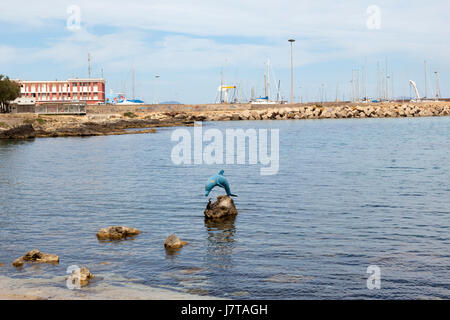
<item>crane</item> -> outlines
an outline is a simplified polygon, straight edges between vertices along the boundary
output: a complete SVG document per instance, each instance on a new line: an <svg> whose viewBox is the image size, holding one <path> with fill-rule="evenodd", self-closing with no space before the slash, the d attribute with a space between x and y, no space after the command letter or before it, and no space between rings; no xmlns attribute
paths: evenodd
<svg viewBox="0 0 450 320"><path fill-rule="evenodd" d="M236 86L232 86L222 85L218 87L218 92L219 90L220 96L219 103L229 103L233 102L235 94ZM234 89L233 94L230 98L229 91L233 89Z"/></svg>

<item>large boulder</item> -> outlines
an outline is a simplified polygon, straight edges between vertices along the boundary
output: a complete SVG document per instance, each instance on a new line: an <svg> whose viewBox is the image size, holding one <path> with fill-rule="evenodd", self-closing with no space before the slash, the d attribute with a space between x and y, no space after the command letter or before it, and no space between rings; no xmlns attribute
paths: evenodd
<svg viewBox="0 0 450 320"><path fill-rule="evenodd" d="M260 112L256 110L252 111L251 112L251 117L255 120L259 120L261 119Z"/></svg>
<svg viewBox="0 0 450 320"><path fill-rule="evenodd" d="M164 245L166 249L178 249L182 247L188 243L186 241L182 241L174 234L172 234L166 238L165 241Z"/></svg>
<svg viewBox="0 0 450 320"><path fill-rule="evenodd" d="M233 113L231 116L231 120L236 121L240 120L240 115L237 113Z"/></svg>
<svg viewBox="0 0 450 320"><path fill-rule="evenodd" d="M245 111L241 112L240 117L241 120L249 120L249 119L251 115L250 111L248 110L243 110Z"/></svg>
<svg viewBox="0 0 450 320"><path fill-rule="evenodd" d="M210 198L204 213L206 219L216 219L228 217L237 215L238 213L232 198L225 195L217 196L217 200L213 203L212 203Z"/></svg>
<svg viewBox="0 0 450 320"><path fill-rule="evenodd" d="M118 226L110 226L105 228L101 229L97 232L97 238L100 240L115 240L126 239L127 237L131 237L137 235L141 233L141 231L137 229L132 227Z"/></svg>
<svg viewBox="0 0 450 320"><path fill-rule="evenodd" d="M20 267L24 265L24 261L28 262L47 263L59 263L59 258L57 255L44 253L40 252L38 249L34 249L24 254L24 256L17 259L13 262L13 266L18 267Z"/></svg>

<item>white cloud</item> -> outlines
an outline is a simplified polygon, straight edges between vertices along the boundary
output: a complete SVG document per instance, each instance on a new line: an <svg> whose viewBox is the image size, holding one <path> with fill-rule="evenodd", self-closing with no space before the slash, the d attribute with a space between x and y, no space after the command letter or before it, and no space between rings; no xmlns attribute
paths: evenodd
<svg viewBox="0 0 450 320"><path fill-rule="evenodd" d="M450 3L446 0L438 0L425 4L419 0L383 1L372 2L355 0L339 2L329 0L303 1L231 0L227 1L185 0L143 1L133 0L125 2L117 0L79 1L32 1L22 6L12 5L4 0L0 0L2 11L0 23L16 24L21 30L34 29L40 30L41 43L26 48L0 43L0 66L13 63L34 65L44 63L58 64L67 68L81 68L86 65L87 52L90 52L94 63L111 72L122 73L134 66L142 73L205 70L217 70L226 63L230 66L261 69L266 58L270 57L274 65L280 69L289 69L289 45L286 39L295 37L294 63L298 67L319 62L346 60L360 61L366 57L376 56L383 58L394 54L433 60L442 67L450 69L448 58L450 45L446 39L450 38L447 14L450 10ZM66 32L55 38L50 38L50 28L65 28L65 21L68 17L67 7L73 4L80 6L82 30L72 33ZM366 25L368 6L374 4L381 8L381 30L369 30ZM163 31L155 39L150 37L156 31ZM27 37L26 31L22 31L23 37Z"/></svg>
<svg viewBox="0 0 450 320"><path fill-rule="evenodd" d="M122 29L153 30L183 34L187 37L181 44L204 51L209 44L198 37L212 37L218 42L214 37L248 37L250 46L234 45L237 50L244 49L273 52L270 47L275 45L282 48L289 36L298 39L296 53L300 55L296 62L316 60L317 52L324 57L338 58L345 54L357 53L367 55L377 51L415 50L419 54L423 54L432 46L438 46L441 51L450 49L443 39L449 39L450 32L446 15L450 8L449 2L445 0L425 4L421 1L378 1L377 5L381 11L381 30L367 30L366 22L368 18L366 10L372 3L353 0L339 3L330 0L314 1L281 1L253 0L241 1L237 0L221 1L193 0L138 1L134 0L124 2L119 0L97 1L80 0L75 4L80 7L82 25L88 28L96 26L110 26L118 28L117 35L123 33ZM44 26L47 20L55 19L63 21L68 18L67 8L74 3L70 1L44 1L30 2L24 7L5 4L0 21ZM252 45L256 37L260 42L267 41L268 45ZM168 36L166 48L172 48L170 41L177 38ZM214 54L217 43L210 42L210 51ZM134 45L143 45L140 39L134 39ZM223 45L221 49L233 48L233 45ZM192 39L187 45L187 38ZM153 48L151 43L146 46ZM309 57L303 56L309 52Z"/></svg>

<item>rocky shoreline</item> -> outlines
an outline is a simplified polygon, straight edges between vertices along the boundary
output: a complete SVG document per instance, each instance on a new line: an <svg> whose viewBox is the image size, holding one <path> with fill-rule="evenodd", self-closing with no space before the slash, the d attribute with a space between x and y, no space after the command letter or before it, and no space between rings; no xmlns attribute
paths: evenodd
<svg viewBox="0 0 450 320"><path fill-rule="evenodd" d="M176 111L170 111L170 105L166 111L144 111L138 108L133 112L126 112L122 114L115 114L99 113L100 107L85 116L67 116L63 115L45 116L40 116L33 114L0 114L0 139L24 139L42 137L62 137L154 133L156 127L192 126L195 121L228 121L251 120L290 120L315 119L380 118L417 117L450 116L450 102L423 102L421 103L395 103L356 105L287 105L253 106L248 105L238 108L230 108L235 106L225 106L220 110L206 108L200 111L192 111L188 108ZM141 130L126 130L128 129L143 129Z"/></svg>
<svg viewBox="0 0 450 320"><path fill-rule="evenodd" d="M40 117L36 116L35 119L28 117L21 123L4 128L0 128L0 139L25 139L47 137L73 137L132 134L151 133L156 132L156 127L183 126L192 126L194 121L182 121L170 119L163 121L148 119L125 119L97 121L90 121L89 118L75 117L67 118L63 116L52 116ZM126 129L136 129L141 127L141 130L135 130L131 131Z"/></svg>

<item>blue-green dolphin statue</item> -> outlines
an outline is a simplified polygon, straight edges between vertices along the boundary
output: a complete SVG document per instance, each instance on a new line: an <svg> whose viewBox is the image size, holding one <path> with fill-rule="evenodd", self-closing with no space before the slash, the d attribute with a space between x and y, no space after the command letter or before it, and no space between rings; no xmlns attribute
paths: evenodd
<svg viewBox="0 0 450 320"><path fill-rule="evenodd" d="M205 192L206 190L205 196L208 196L212 189L216 186L218 186L224 188L226 192L228 197L232 196L237 197L237 195L231 193L228 181L225 177L223 177L224 170L221 170L217 175L211 176L208 180L207 184L205 186Z"/></svg>

